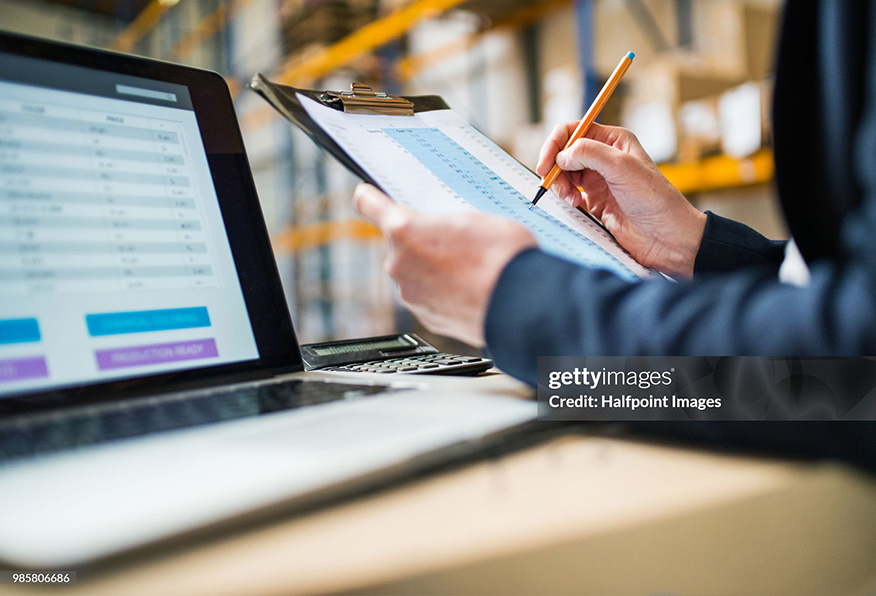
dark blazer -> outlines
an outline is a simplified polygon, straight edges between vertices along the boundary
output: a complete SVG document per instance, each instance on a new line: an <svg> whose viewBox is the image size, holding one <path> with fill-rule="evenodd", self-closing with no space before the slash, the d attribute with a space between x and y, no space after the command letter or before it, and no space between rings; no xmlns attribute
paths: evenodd
<svg viewBox="0 0 876 596"><path fill-rule="evenodd" d="M533 249L520 254L503 271L490 302L486 324L487 344L499 368L534 385L538 356L667 354L672 355L876 355L876 37L876 1L793 0L786 5L779 52L773 112L777 186L787 223L811 270L811 283L803 289L778 283L777 271L783 255L783 244L768 240L743 225L710 214L696 263L694 280L677 284L655 279L631 284L606 271L590 270ZM747 446L800 454L834 456L876 468L876 423L697 423L648 425L651 430L695 436L715 444Z"/></svg>

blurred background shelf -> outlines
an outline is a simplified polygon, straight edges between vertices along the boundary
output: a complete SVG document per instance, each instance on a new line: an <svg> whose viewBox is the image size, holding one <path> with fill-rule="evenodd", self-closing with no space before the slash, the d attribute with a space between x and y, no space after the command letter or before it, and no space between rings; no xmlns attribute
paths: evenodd
<svg viewBox="0 0 876 596"><path fill-rule="evenodd" d="M631 49L638 54L633 68L601 116L602 123L626 126L634 131L670 181L700 207L733 216L776 238L787 234L775 208L769 117L773 57L781 0L346 0L0 0L0 28L182 62L222 73L231 89L294 320L303 342L412 330L417 325L397 303L393 286L381 267L385 246L374 228L355 217L349 198L357 180L274 113L262 100L244 88L256 71L295 86L341 89L356 79L391 93L437 94L523 163L534 165L541 143L555 124L577 118L622 54ZM430 336L443 349L461 349Z"/></svg>

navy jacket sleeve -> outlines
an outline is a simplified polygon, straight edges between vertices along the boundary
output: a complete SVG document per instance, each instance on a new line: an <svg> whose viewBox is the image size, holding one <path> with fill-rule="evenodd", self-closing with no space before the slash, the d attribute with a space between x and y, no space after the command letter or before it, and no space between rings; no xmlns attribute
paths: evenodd
<svg viewBox="0 0 876 596"><path fill-rule="evenodd" d="M694 281L674 283L658 278L629 283L606 271L587 269L532 248L516 256L502 272L491 299L486 322L486 341L499 367L528 382L536 381L536 356L665 354L670 355L864 355L876 352L876 240L871 247L862 248L857 257L843 262L823 262L811 267L812 281L805 289L781 284L771 270L755 267L732 272L702 275Z"/></svg>
<svg viewBox="0 0 876 596"><path fill-rule="evenodd" d="M786 242L769 240L754 230L742 224L707 211L707 218L703 239L694 264L694 275L698 276L705 273L721 271L732 271L747 267L762 267L777 273L783 259Z"/></svg>
<svg viewBox="0 0 876 596"><path fill-rule="evenodd" d="M498 368L531 384L537 383L537 356L618 355L657 354L678 355L863 355L876 352L876 241L863 258L812 267L812 283L806 288L781 285L773 272L756 266L730 273L706 275L692 282L674 283L659 278L630 284L609 272L583 268L533 248L514 258L501 274L490 303L486 323L486 342ZM876 470L876 430L873 423L715 423L656 423L635 425L638 431L694 440L712 445L762 450L784 454L840 458Z"/></svg>

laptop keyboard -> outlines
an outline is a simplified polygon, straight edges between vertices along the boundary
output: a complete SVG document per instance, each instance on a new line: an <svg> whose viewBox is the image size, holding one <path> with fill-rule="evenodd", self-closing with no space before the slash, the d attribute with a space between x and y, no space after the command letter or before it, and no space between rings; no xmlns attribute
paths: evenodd
<svg viewBox="0 0 876 596"><path fill-rule="evenodd" d="M337 401L400 390L389 386L329 382L296 379L282 382L268 383L228 390L189 392L152 397L112 404L103 404L58 412L32 415L0 421L0 462L57 451L161 432L262 415Z"/></svg>

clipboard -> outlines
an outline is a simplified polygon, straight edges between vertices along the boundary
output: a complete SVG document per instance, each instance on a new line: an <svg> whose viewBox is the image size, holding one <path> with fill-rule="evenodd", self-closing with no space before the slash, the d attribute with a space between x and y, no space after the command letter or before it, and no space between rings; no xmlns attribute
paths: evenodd
<svg viewBox="0 0 876 596"><path fill-rule="evenodd" d="M531 209L531 189L538 186L538 177L458 114L438 95L394 96L375 91L367 85L353 83L348 91L314 91L274 83L258 73L248 86L357 176L379 188L398 202L421 212L445 214L476 210L515 220L530 228L544 251L586 266L607 269L630 281L653 276L654 272L635 261L599 222L552 195L545 196L536 209Z"/></svg>
<svg viewBox="0 0 876 596"><path fill-rule="evenodd" d="M346 113L357 114L376 114L402 116L412 115L416 113L449 109L449 105L440 96L434 95L412 96L391 96L384 93L374 91L370 86L360 83L351 83L350 91L320 91L301 89L272 82L260 73L254 76L248 86L264 99L284 117L295 124L316 143L325 149L353 173L369 183L382 189L380 184L367 172L321 127L311 118L298 99L299 94Z"/></svg>

